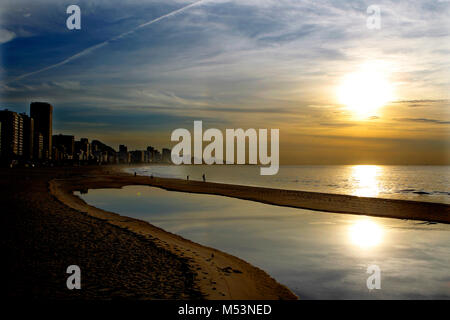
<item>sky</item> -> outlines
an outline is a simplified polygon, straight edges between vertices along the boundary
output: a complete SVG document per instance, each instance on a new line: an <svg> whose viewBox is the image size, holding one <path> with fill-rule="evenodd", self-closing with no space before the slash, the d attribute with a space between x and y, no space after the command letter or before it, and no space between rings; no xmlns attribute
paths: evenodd
<svg viewBox="0 0 450 320"><path fill-rule="evenodd" d="M0 108L29 113L30 101L48 101L54 106L53 132L100 140L117 149L119 144L126 144L131 149L143 149L150 145L160 148L174 146L169 137L175 128L184 128L193 131L193 120L203 120L203 128L280 128L280 164L450 164L450 0L365 1L285 0L206 0L202 1L162 0L147 1L135 0L58 1L54 0L3 0L0 5ZM81 30L69 30L66 26L67 6L77 4L81 10ZM375 3L380 9L380 28L368 28L367 19L373 14L366 9ZM353 74L361 75L346 90L346 99L341 99L338 92ZM366 110L369 103L388 92L384 103L373 110ZM382 75L385 87L374 85L374 75ZM348 101L359 96L357 111L350 107ZM369 102L361 103L361 97Z"/></svg>

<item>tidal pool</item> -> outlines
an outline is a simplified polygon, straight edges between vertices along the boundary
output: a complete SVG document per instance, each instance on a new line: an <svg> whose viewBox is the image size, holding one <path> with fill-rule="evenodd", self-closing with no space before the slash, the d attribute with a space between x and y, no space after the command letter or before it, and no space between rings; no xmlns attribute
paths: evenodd
<svg viewBox="0 0 450 320"><path fill-rule="evenodd" d="M173 192L146 186L129 186L122 189L103 189L91 190L86 194L77 194L89 204L102 209L147 221L159 227L204 245L216 248L239 257L264 270L281 283L288 287L302 299L450 299L450 225L393 219L329 213L274 206L249 201L218 196ZM381 288L369 290L366 283L369 276L367 268L373 265L379 266L381 273Z"/></svg>

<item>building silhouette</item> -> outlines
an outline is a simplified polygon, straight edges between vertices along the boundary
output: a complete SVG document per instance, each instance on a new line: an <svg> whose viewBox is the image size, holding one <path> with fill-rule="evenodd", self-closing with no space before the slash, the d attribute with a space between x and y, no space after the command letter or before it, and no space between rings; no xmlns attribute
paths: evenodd
<svg viewBox="0 0 450 320"><path fill-rule="evenodd" d="M32 102L30 106L30 115L34 120L34 133L35 137L39 137L39 134L42 134L43 142L42 159L47 160L51 159L52 155L52 117L53 107L49 103L41 102ZM35 141L35 143L39 143L39 141Z"/></svg>
<svg viewBox="0 0 450 320"><path fill-rule="evenodd" d="M163 148L162 151L162 162L169 163L171 163L171 149Z"/></svg>
<svg viewBox="0 0 450 320"><path fill-rule="evenodd" d="M69 160L73 159L75 146L74 140L74 136L72 135L66 135L61 134L57 135L53 135L53 141L52 139L53 148L52 153L56 156L52 158L55 160Z"/></svg>
<svg viewBox="0 0 450 320"><path fill-rule="evenodd" d="M43 137L42 133L34 131L33 153L33 158L36 160L42 160L44 155L44 148Z"/></svg>
<svg viewBox="0 0 450 320"><path fill-rule="evenodd" d="M123 145L119 145L119 162L127 164L131 162L131 155L128 151L128 150L127 146Z"/></svg>
<svg viewBox="0 0 450 320"><path fill-rule="evenodd" d="M86 138L82 138L78 141L74 141L74 150L75 158L78 160L82 161L86 161L90 160L91 156L91 144L90 144L88 139Z"/></svg>
<svg viewBox="0 0 450 320"><path fill-rule="evenodd" d="M31 102L30 107L30 116L24 113L20 114L9 110L0 110L0 164L12 167L18 165L30 166L67 165L111 164L152 163L171 163L171 150L164 148L160 153L156 148L149 146L144 150L137 150L129 151L126 145L119 145L119 151L95 139L90 143L86 137L75 142L75 135L52 135L52 120L53 106L45 102Z"/></svg>
<svg viewBox="0 0 450 320"><path fill-rule="evenodd" d="M134 163L144 163L145 161L145 152L140 150L130 151L131 157L131 162Z"/></svg>
<svg viewBox="0 0 450 320"><path fill-rule="evenodd" d="M23 120L21 116L15 112L7 110L0 111L1 133L1 149L0 153L3 160L9 161L22 159L23 153Z"/></svg>
<svg viewBox="0 0 450 320"><path fill-rule="evenodd" d="M33 160L34 146L34 119L24 113L23 113L19 115L22 117L23 123L23 159L28 160Z"/></svg>
<svg viewBox="0 0 450 320"><path fill-rule="evenodd" d="M93 140L91 144L92 148L92 153L95 158L97 163L104 164L114 164L118 163L118 159L117 152L111 147L97 140Z"/></svg>
<svg viewBox="0 0 450 320"><path fill-rule="evenodd" d="M153 155L152 162L156 163L161 162L162 158L161 153L157 150L156 149L153 151Z"/></svg>

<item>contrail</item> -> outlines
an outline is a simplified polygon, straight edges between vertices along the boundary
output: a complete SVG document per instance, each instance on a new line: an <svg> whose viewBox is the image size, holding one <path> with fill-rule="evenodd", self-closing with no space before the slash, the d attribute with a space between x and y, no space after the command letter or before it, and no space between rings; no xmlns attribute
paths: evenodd
<svg viewBox="0 0 450 320"><path fill-rule="evenodd" d="M140 29L182 12L195 6L200 5L211 0L200 0L186 6L176 10L154 19L147 22L141 24L131 30L118 35L110 39L85 49L69 57L62 61L57 63L32 72L21 75L5 83L9 83L20 80L33 75L58 67L72 61L89 53L107 45L112 41L118 40L131 34Z"/></svg>

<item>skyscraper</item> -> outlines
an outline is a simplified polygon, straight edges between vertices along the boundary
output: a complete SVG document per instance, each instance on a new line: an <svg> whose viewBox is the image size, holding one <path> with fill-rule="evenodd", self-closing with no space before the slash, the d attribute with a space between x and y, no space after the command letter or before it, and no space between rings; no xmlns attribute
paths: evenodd
<svg viewBox="0 0 450 320"><path fill-rule="evenodd" d="M38 160L42 160L43 158L43 135L40 133L36 133L34 136L34 144L33 142L34 148L34 158Z"/></svg>
<svg viewBox="0 0 450 320"><path fill-rule="evenodd" d="M119 145L119 161L122 163L130 163L131 160L131 156L129 152L128 151L127 146L123 145Z"/></svg>
<svg viewBox="0 0 450 320"><path fill-rule="evenodd" d="M21 158L23 154L23 120L21 116L15 112L4 110L0 111L1 131L1 155L4 160L17 160Z"/></svg>
<svg viewBox="0 0 450 320"><path fill-rule="evenodd" d="M171 163L171 149L163 148L162 151L162 161L166 163Z"/></svg>
<svg viewBox="0 0 450 320"><path fill-rule="evenodd" d="M34 119L28 116L24 113L23 113L19 115L22 117L23 123L23 157L25 160L29 160L33 159L34 131Z"/></svg>
<svg viewBox="0 0 450 320"><path fill-rule="evenodd" d="M74 137L73 135L64 135L60 134L58 135L54 135L53 138L53 146L59 150L62 154L64 159L73 159L74 151L75 148Z"/></svg>
<svg viewBox="0 0 450 320"><path fill-rule="evenodd" d="M30 115L34 120L34 125L35 137L39 137L39 132L43 137L43 159L51 159L52 149L52 115L53 107L49 103L41 102L32 102L30 106Z"/></svg>

